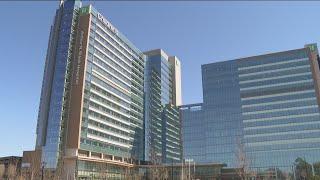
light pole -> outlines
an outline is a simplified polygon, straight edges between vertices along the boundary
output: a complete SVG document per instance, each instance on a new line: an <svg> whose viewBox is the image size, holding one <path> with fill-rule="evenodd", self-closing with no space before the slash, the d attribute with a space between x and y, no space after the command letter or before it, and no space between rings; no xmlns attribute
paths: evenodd
<svg viewBox="0 0 320 180"><path fill-rule="evenodd" d="M314 164L312 162L311 166L312 170L312 176L315 176Z"/></svg>
<svg viewBox="0 0 320 180"><path fill-rule="evenodd" d="M294 163L292 167L293 171L294 180L296 180L296 171L295 173L296 170L295 165Z"/></svg>
<svg viewBox="0 0 320 180"><path fill-rule="evenodd" d="M189 170L188 175L188 179L190 180L191 178L191 172L190 167L190 163L193 162L193 159L186 159L184 160L188 162L188 172Z"/></svg>
<svg viewBox="0 0 320 180"><path fill-rule="evenodd" d="M190 170L190 162L192 161L188 161L189 163L189 169L188 167L189 171L189 175L188 176L189 180L191 179L190 173L191 175Z"/></svg>
<svg viewBox="0 0 320 180"><path fill-rule="evenodd" d="M182 162L181 166L182 164L181 169L181 180L185 179L184 178L184 164L185 158L184 160L183 158Z"/></svg>
<svg viewBox="0 0 320 180"><path fill-rule="evenodd" d="M42 164L41 167L41 180L45 179L44 178L44 168L46 164L47 163L43 161L41 164Z"/></svg>
<svg viewBox="0 0 320 180"><path fill-rule="evenodd" d="M174 170L173 165L173 160L172 158L172 162L171 175L171 179L173 180L173 168Z"/></svg>
<svg viewBox="0 0 320 180"><path fill-rule="evenodd" d="M193 161L193 177L195 180L195 161Z"/></svg>

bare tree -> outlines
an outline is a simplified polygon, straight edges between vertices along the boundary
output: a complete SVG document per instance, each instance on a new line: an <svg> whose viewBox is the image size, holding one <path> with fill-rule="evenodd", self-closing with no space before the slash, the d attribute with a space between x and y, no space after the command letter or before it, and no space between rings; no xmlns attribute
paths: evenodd
<svg viewBox="0 0 320 180"><path fill-rule="evenodd" d="M63 179L64 174L65 176L64 171L64 163L63 158L60 157L58 161L57 166L55 169L56 170L52 170L53 176L53 180L59 180ZM50 169L45 170L49 173L48 171L50 171Z"/></svg>
<svg viewBox="0 0 320 180"><path fill-rule="evenodd" d="M161 180L168 179L169 175L168 170L166 167L167 166L162 165L162 157L156 153L157 152L153 149L155 148L151 148L150 153L150 159L151 163L149 177L147 178L152 179L157 179Z"/></svg>
<svg viewBox="0 0 320 180"><path fill-rule="evenodd" d="M133 176L137 174L133 173L134 172L133 169L132 169L129 167L125 167L124 166L125 170L124 179L126 180L135 179Z"/></svg>
<svg viewBox="0 0 320 180"><path fill-rule="evenodd" d="M52 170L44 170L43 173L44 171L44 176L43 176L45 180L53 180L55 175L55 172Z"/></svg>
<svg viewBox="0 0 320 180"><path fill-rule="evenodd" d="M108 178L108 173L107 164L105 163L99 163L97 168L99 179L103 180L107 180Z"/></svg>
<svg viewBox="0 0 320 180"><path fill-rule="evenodd" d="M5 166L2 164L0 164L0 179L2 179L5 173Z"/></svg>
<svg viewBox="0 0 320 180"><path fill-rule="evenodd" d="M150 150L150 158L151 166L149 176L150 179L155 179L155 178L160 176L158 165L160 165L159 159L160 159L156 152L154 148L152 147Z"/></svg>
<svg viewBox="0 0 320 180"><path fill-rule="evenodd" d="M35 152L27 152L24 156L23 158L21 170L21 175L23 179L33 180L40 179L41 175L41 156Z"/></svg>
<svg viewBox="0 0 320 180"><path fill-rule="evenodd" d="M14 180L17 174L16 169L17 171L16 167L17 168L15 164L9 164L7 170L7 176L8 180Z"/></svg>
<svg viewBox="0 0 320 180"><path fill-rule="evenodd" d="M181 169L180 180L184 180L188 179L188 178L189 172L188 174L189 170L187 169L189 169L187 165L186 165L184 161L181 163Z"/></svg>
<svg viewBox="0 0 320 180"><path fill-rule="evenodd" d="M249 168L250 163L249 159L246 154L245 149L244 143L243 143L241 139L238 139L236 152L237 168L236 170L238 175L241 179L241 180L245 180L252 175L252 173Z"/></svg>

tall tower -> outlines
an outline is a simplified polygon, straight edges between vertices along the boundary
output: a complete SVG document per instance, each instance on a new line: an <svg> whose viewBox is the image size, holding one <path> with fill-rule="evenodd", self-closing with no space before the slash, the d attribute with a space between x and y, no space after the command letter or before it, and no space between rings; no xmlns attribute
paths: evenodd
<svg viewBox="0 0 320 180"><path fill-rule="evenodd" d="M59 8L56 12L54 22L51 28L47 52L41 95L38 118L36 148L38 150L42 150L42 161L47 168L56 168L60 156L63 148L65 128L67 122L68 114L67 110L69 105L68 103L70 91L71 74L70 70L74 55L73 50L74 49L78 18L79 9L81 6L81 1L61 1Z"/></svg>
<svg viewBox="0 0 320 180"><path fill-rule="evenodd" d="M181 67L180 60L175 56L170 56L168 59L170 65L172 70L171 69L172 76L171 74L172 84L172 104L176 105L174 106L178 106L182 105L182 101L181 76Z"/></svg>
<svg viewBox="0 0 320 180"><path fill-rule="evenodd" d="M181 75L180 62L177 57L173 56L169 57L162 49L156 49L143 53L147 56L146 60L145 83L145 156L145 160L155 164L177 162L181 161L182 152L181 137L181 125L179 117L179 112L176 106L181 104Z"/></svg>
<svg viewBox="0 0 320 180"><path fill-rule="evenodd" d="M81 1L68 1L61 1L51 30L43 80L37 127L36 151L41 153L41 161L46 169L62 169L67 177L87 177L91 174L96 174L98 169L108 172L108 176L123 178L128 168L132 168L135 161L143 160L143 143L144 139L143 132L143 103L145 55L138 49L101 14L90 5L81 8Z"/></svg>

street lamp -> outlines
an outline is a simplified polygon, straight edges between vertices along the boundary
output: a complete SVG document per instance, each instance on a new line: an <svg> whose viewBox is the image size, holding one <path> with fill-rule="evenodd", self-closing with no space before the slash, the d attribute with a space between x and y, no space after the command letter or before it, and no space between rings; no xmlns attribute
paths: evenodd
<svg viewBox="0 0 320 180"><path fill-rule="evenodd" d="M191 172L190 169L190 163L195 161L192 159L185 159L186 162L188 162L188 172L189 170L188 175L188 179L190 180L191 175L190 172ZM195 163L194 165L194 171L195 169Z"/></svg>
<svg viewBox="0 0 320 180"><path fill-rule="evenodd" d="M44 168L46 164L46 162L44 161L40 164L42 164L41 167L41 172L42 170L41 176L41 180L45 179L44 178Z"/></svg>
<svg viewBox="0 0 320 180"><path fill-rule="evenodd" d="M174 167L173 166L173 159L170 161L172 161L171 174L171 179L173 180L173 171Z"/></svg>
<svg viewBox="0 0 320 180"><path fill-rule="evenodd" d="M184 159L182 159L181 168L181 180L185 179L184 178Z"/></svg>
<svg viewBox="0 0 320 180"><path fill-rule="evenodd" d="M195 180L195 161L193 161L193 167L194 165L193 170L193 176Z"/></svg>

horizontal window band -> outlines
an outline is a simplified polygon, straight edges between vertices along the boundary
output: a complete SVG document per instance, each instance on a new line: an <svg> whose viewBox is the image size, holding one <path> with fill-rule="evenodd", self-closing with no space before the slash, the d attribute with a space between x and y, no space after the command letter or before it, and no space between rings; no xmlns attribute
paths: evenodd
<svg viewBox="0 0 320 180"><path fill-rule="evenodd" d="M298 82L306 80L313 80L311 73L310 74L297 76L282 78L274 80L269 80L256 82L252 82L244 84L241 84L239 85L240 89L255 87L260 86L269 86L276 85L276 86L283 83L287 83Z"/></svg>
<svg viewBox="0 0 320 180"><path fill-rule="evenodd" d="M310 68L310 67L309 63L308 65L299 66L295 67L291 67L279 69L271 70L257 72L244 74L239 74L239 77L245 77L253 75L265 74L270 73L279 72L289 70L293 70L305 68L305 69Z"/></svg>
<svg viewBox="0 0 320 180"><path fill-rule="evenodd" d="M274 87L286 85L291 85L298 84L302 83L313 82L313 79L308 79L304 80L296 81L288 82L278 83L274 83L266 85L255 86L243 88L240 88L240 91L251 90L258 90L264 88Z"/></svg>
<svg viewBox="0 0 320 180"><path fill-rule="evenodd" d="M239 84L245 84L253 82L259 82L269 80L276 80L284 78L294 77L306 75L312 75L312 73L310 72L303 72L305 73L301 73L286 75L273 77L267 78L260 78L249 80L241 81L240 79Z"/></svg>
<svg viewBox="0 0 320 180"><path fill-rule="evenodd" d="M244 135L244 138L248 138L261 137L267 137L281 135L287 135L300 134L307 133L320 132L320 129L315 130L313 129L314 130L310 130L294 131L281 132L271 133L256 134L252 135Z"/></svg>
<svg viewBox="0 0 320 180"><path fill-rule="evenodd" d="M313 84L302 86L298 84L298 86L296 87L287 88L279 87L278 89L263 91L263 90L256 92L241 92L240 94L241 100L256 97L254 98L259 98L260 96L273 95L287 93L297 92L301 91L310 90L315 88Z"/></svg>
<svg viewBox="0 0 320 180"><path fill-rule="evenodd" d="M305 125L320 124L320 120L319 122L315 121L316 122L306 122L298 123L282 124L274 125L262 126L250 127L246 127L244 128L245 132L247 130L262 129L274 128L287 127L298 126Z"/></svg>
<svg viewBox="0 0 320 180"><path fill-rule="evenodd" d="M301 59L296 59L284 61L271 63L267 63L256 65L249 66L239 67L238 70L243 70L256 68L263 67L271 66L276 65L291 63L305 61L309 59L310 58L299 58Z"/></svg>
<svg viewBox="0 0 320 180"><path fill-rule="evenodd" d="M306 61L296 62L289 63L278 65L269 66L265 67L255 68L244 70L240 70L238 71L240 75L242 75L254 73L270 71L283 69L288 70L285 68L297 68L303 66L310 65L309 62L310 61L304 60Z"/></svg>
<svg viewBox="0 0 320 180"><path fill-rule="evenodd" d="M279 152L283 152L298 151L306 151L315 150L319 150L320 153L320 147L316 148L310 148L306 147L304 148L289 148L285 149L281 148L282 149L266 150L261 150L247 151L247 153L253 154L266 153ZM291 167L290 165L289 167Z"/></svg>
<svg viewBox="0 0 320 180"><path fill-rule="evenodd" d="M298 110L293 110L295 109L285 111L271 112L267 113L253 114L242 114L242 116L243 120L254 119L271 118L285 116L295 115L304 114L308 114L319 113L319 109L318 106L314 107L306 108Z"/></svg>
<svg viewBox="0 0 320 180"><path fill-rule="evenodd" d="M288 103L297 102L306 101L317 100L317 98L316 97L312 97L310 98L305 98L299 99L287 100L275 101L263 103L259 103L244 105L242 105L242 108L257 107L262 106L275 105Z"/></svg>
<svg viewBox="0 0 320 180"><path fill-rule="evenodd" d="M259 142L251 143L246 143L246 146L252 147L253 146L270 145L274 145L287 144L297 144L306 142L311 143L313 143L320 142L320 138L307 138L305 139L300 139L284 140L268 141Z"/></svg>
<svg viewBox="0 0 320 180"><path fill-rule="evenodd" d="M241 77L238 76L239 81L241 81L256 80L266 78L272 78L281 76L297 74L309 72L311 72L310 69L310 67L306 67L306 68L295 69L291 69L283 71L275 72L260 74L253 75L249 76Z"/></svg>
<svg viewBox="0 0 320 180"><path fill-rule="evenodd" d="M284 111L297 110L305 109L314 108L318 108L318 105L312 105L308 106L300 106L296 107L284 108L273 109L265 110L254 111L246 112L242 112L243 115L247 115L260 114L269 113L280 112Z"/></svg>
<svg viewBox="0 0 320 180"><path fill-rule="evenodd" d="M261 118L253 119L243 120L243 123L258 122L263 122L272 121L276 120L279 121L287 119L295 118L308 117L319 116L320 114L318 113L311 113L313 114L307 113L309 114L303 114L291 115L281 116L273 117L265 118Z"/></svg>

